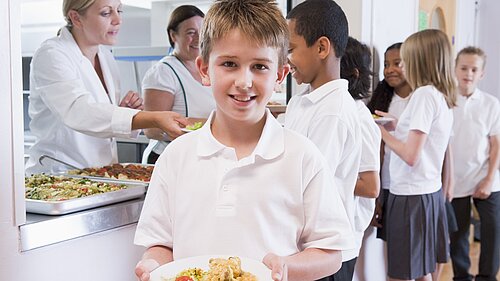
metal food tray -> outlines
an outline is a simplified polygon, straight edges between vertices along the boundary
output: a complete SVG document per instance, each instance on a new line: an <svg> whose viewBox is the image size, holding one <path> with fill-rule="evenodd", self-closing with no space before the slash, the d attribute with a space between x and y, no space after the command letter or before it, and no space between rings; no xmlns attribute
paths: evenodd
<svg viewBox="0 0 500 281"><path fill-rule="evenodd" d="M105 180L114 183L126 184L131 183L139 183L148 185L150 181L144 181L129 179L119 179L107 177L91 176L73 174L69 174L66 170L65 172L60 172L55 174L68 177L81 178L86 178L99 181L100 180ZM125 166L131 164L141 166L154 166L154 164L129 163L117 163Z"/></svg>
<svg viewBox="0 0 500 281"><path fill-rule="evenodd" d="M78 198L59 201L46 201L42 200L26 199L26 211L30 213L35 213L47 215L62 215L75 212L89 209L123 201L142 197L146 191L146 184L138 182L132 183L122 183L128 187L125 189L87 196ZM106 182L116 184L121 184L115 181L99 179L93 181Z"/></svg>

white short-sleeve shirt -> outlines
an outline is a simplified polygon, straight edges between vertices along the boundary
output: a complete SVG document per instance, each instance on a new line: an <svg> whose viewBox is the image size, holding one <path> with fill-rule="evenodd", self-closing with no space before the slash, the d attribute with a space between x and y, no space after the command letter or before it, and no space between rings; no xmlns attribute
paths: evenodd
<svg viewBox="0 0 500 281"><path fill-rule="evenodd" d="M354 100L348 91L348 81L344 79L338 79L329 82L309 93L308 91L302 94L292 97L287 107L285 118L285 128L296 131L310 139L319 149L326 158L334 177L334 182L340 193L352 226L354 227L354 190L358 175L361 153L361 132L357 106ZM357 256L357 252L349 253L343 252L343 261L349 260Z"/></svg>
<svg viewBox="0 0 500 281"><path fill-rule="evenodd" d="M216 106L210 87L204 86L194 78L181 61L174 56L166 56L150 68L146 73L143 79L142 84L143 93L147 89L154 89L168 92L174 94L174 100L172 110L184 116L199 118L207 118L211 112ZM151 140L150 146L153 146L153 151L158 154L162 152L169 142Z"/></svg>
<svg viewBox="0 0 500 281"><path fill-rule="evenodd" d="M441 174L444 156L447 147L449 142L453 121L453 112L448 106L442 93L438 91L433 85L426 85L418 88L414 91L406 108L400 117L395 132L395 137L401 141L406 142L410 130L417 130L425 133L427 137L421 152L419 160L415 163L413 167L404 162L394 151L391 153L390 168L391 179L390 192L397 195L417 195L433 193L441 189Z"/></svg>
<svg viewBox="0 0 500 281"><path fill-rule="evenodd" d="M398 119L399 119L402 113L407 105L411 95L406 96L408 97L403 98L398 95L395 92L389 106L388 113ZM391 150L389 146L384 145L384 155L381 172L381 187L384 189L389 189L390 183L390 175L389 171ZM389 132L392 134L394 132Z"/></svg>
<svg viewBox="0 0 500 281"><path fill-rule="evenodd" d="M455 186L454 191L454 197L457 198L473 195L477 184L487 175L489 163L489 154L490 148L489 141L489 137L500 134L500 107L499 102L496 98L485 92L476 89L472 95L467 98L461 95L458 96L457 105L453 110L454 116L453 135L451 139L451 144L453 153ZM497 169L492 186L492 192L500 191L499 173Z"/></svg>
<svg viewBox="0 0 500 281"><path fill-rule="evenodd" d="M355 244L353 234L339 195L333 185L327 164L319 152L308 139L284 128L267 112L266 122L260 140L251 156L238 160L234 149L223 145L213 137L210 127L212 116L201 129L184 135L171 142L157 161L149 187L135 236L135 244L147 247L162 245L173 248L174 259L200 255L222 254L243 256L261 260L269 252L286 256L294 254L307 248L336 249L340 250L353 248Z"/></svg>
<svg viewBox="0 0 500 281"><path fill-rule="evenodd" d="M360 119L360 123L362 140L361 159L359 168L359 172L373 171L378 173L380 169L380 155L381 133L379 127L374 121L371 113L364 103L360 100L356 100L356 104L358 108L358 112ZM354 196L355 204L354 221L355 223L354 228L359 248L361 244L364 232L369 225L373 216L375 205L375 198L369 198Z"/></svg>

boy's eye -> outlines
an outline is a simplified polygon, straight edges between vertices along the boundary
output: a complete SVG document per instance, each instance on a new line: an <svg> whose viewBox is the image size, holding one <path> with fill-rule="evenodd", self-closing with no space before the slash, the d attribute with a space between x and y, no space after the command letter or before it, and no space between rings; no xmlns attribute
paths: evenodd
<svg viewBox="0 0 500 281"><path fill-rule="evenodd" d="M265 70L269 69L266 65L262 64L257 64L253 67L259 70Z"/></svg>
<svg viewBox="0 0 500 281"><path fill-rule="evenodd" d="M222 65L226 67L235 67L236 65L236 63L229 61L225 61L227 62L223 62Z"/></svg>
<svg viewBox="0 0 500 281"><path fill-rule="evenodd" d="M293 48L289 48L291 49L288 49L288 54L292 53L294 49Z"/></svg>

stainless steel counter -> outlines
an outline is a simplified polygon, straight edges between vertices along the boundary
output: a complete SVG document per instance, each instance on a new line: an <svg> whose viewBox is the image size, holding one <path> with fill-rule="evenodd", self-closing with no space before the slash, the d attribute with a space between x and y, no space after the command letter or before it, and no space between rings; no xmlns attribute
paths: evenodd
<svg viewBox="0 0 500 281"><path fill-rule="evenodd" d="M142 209L144 198L132 200L114 204L61 216L55 216L41 215L28 213L26 224L20 226L20 235L21 251L26 251L56 243L116 228L135 223L138 221Z"/></svg>

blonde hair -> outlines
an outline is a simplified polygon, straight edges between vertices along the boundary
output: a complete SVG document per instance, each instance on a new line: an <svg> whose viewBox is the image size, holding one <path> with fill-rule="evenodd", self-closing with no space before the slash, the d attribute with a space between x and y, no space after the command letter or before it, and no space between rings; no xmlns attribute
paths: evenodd
<svg viewBox="0 0 500 281"><path fill-rule="evenodd" d="M206 15L200 33L201 56L205 62L208 62L209 56L213 47L214 42L224 37L226 34L234 29L238 29L243 34L261 46L266 46L278 48L279 66L283 66L287 60L287 52L289 37L288 29L286 21L275 1L265 0L217 0L212 5Z"/></svg>
<svg viewBox="0 0 500 281"><path fill-rule="evenodd" d="M460 51L459 52L456 57L455 62L456 66L458 64L458 60L461 55L476 55L480 57L483 61L482 69L484 70L486 62L486 55L482 49L477 47L471 46L469 46L464 48Z"/></svg>
<svg viewBox="0 0 500 281"><path fill-rule="evenodd" d="M445 33L439 30L433 29L427 29L415 33L408 37L404 42L401 49L401 57L404 63L406 78L411 88L414 90L419 87L427 85L432 85L438 89L444 96L449 109L456 105L456 85L453 76L451 46Z"/></svg>
<svg viewBox="0 0 500 281"><path fill-rule="evenodd" d="M85 14L86 10L95 3L96 0L64 0L63 3L63 14L67 23L66 26L69 29L73 28L72 27L72 23L68 16L68 14L71 10L75 10L76 11L81 15Z"/></svg>

